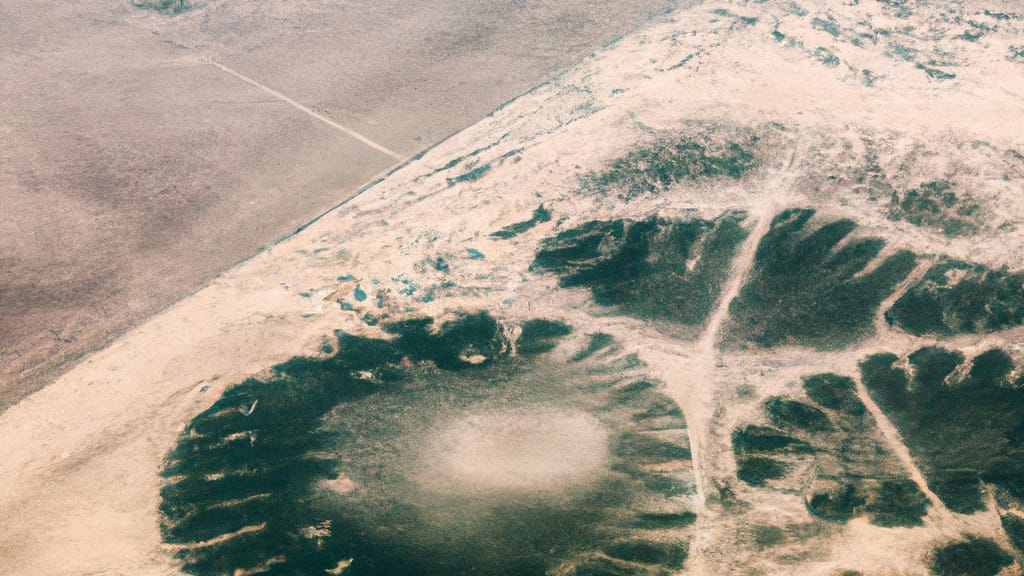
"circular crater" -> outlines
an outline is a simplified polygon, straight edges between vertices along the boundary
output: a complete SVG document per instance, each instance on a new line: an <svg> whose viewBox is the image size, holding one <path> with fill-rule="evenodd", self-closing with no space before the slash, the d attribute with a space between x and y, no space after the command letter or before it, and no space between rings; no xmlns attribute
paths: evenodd
<svg viewBox="0 0 1024 576"><path fill-rule="evenodd" d="M643 372L643 365L604 334L575 338L568 327L545 319L520 322L517 342L508 342L503 335L514 332L483 313L464 316L436 328L428 318L387 325L391 340L339 335L338 351L329 358L296 358L275 368L272 378L246 381L228 390L216 404L193 420L166 461L161 507L163 535L187 573L204 575L240 573L451 576L460 574L517 575L665 574L680 568L686 558L694 490L685 423L677 406Z"/></svg>

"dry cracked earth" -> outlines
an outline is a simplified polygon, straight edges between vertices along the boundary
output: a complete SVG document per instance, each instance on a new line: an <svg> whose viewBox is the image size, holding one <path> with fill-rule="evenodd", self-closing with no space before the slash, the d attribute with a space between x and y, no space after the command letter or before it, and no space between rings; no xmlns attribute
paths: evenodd
<svg viewBox="0 0 1024 576"><path fill-rule="evenodd" d="M1007 575L1024 573L1024 200L1024 14L1007 2L860 1L706 3L678 9L616 42L446 140L291 237L238 266L0 415L5 457L0 462L0 571L18 574L228 574L749 575Z"/></svg>

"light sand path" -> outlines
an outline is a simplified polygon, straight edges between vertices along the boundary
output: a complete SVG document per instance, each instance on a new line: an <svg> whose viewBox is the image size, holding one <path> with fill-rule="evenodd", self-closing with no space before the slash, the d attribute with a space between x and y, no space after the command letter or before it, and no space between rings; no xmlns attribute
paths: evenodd
<svg viewBox="0 0 1024 576"><path fill-rule="evenodd" d="M256 525L248 525L234 531L200 542L185 544L164 545L171 550L192 550L216 546L235 538L248 534L259 532L266 528L267 523L265 522Z"/></svg>
<svg viewBox="0 0 1024 576"><path fill-rule="evenodd" d="M754 257L761 239L768 231L776 206L776 199L772 193L756 211L757 224L734 259L732 272L723 292L710 316L701 338L696 345L696 353L688 370L692 382L684 410L687 419L698 504L695 540L691 550L689 569L691 573L701 575L714 573L706 564L704 554L709 545L708 528L712 513L706 506L706 479L702 450L708 441L707 437L714 412L715 387L714 372L722 325L728 317L729 304L736 298L754 262ZM784 185L772 187L777 190L787 190Z"/></svg>
<svg viewBox="0 0 1024 576"><path fill-rule="evenodd" d="M206 59L210 64L227 73L253 86L290 105L300 111L340 131L370 147L397 160L402 161L407 158L377 143L365 136L328 118L282 93L271 88L212 59Z"/></svg>
<svg viewBox="0 0 1024 576"><path fill-rule="evenodd" d="M888 446L899 459L907 472L910 478L927 497L932 505L931 514L938 515L940 521L947 521L951 519L950 512L928 485L923 475L913 459L907 446L902 440L901 436L896 428L870 396L860 377L855 378L857 394L873 418Z"/></svg>

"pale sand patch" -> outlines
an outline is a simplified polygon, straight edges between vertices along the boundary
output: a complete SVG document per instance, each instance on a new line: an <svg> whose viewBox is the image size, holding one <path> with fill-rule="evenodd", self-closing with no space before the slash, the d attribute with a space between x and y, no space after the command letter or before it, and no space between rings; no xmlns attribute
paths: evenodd
<svg viewBox="0 0 1024 576"><path fill-rule="evenodd" d="M596 418L582 411L542 409L476 413L442 426L428 443L424 454L425 474L419 479L427 489L458 494L464 492L515 493L559 492L589 479L602 470L607 459L608 432Z"/></svg>
<svg viewBox="0 0 1024 576"><path fill-rule="evenodd" d="M347 494L352 492L358 487L356 483L345 475L341 474L338 478L323 481L321 484L325 487L339 494Z"/></svg>

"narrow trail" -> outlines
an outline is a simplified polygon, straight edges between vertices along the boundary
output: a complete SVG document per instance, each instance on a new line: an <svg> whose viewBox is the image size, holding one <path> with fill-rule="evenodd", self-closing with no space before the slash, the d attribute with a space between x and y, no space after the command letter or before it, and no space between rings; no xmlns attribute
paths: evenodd
<svg viewBox="0 0 1024 576"><path fill-rule="evenodd" d="M768 231L772 220L777 208L776 202L769 200L759 207L754 216L757 220L757 224L743 244L741 250L734 258L732 273L719 299L717 306L709 317L704 331L701 338L698 342L698 348L704 355L712 358L716 355L721 335L721 328L728 316L728 310L731 303L738 295L750 270L753 266L756 252L761 240Z"/></svg>
<svg viewBox="0 0 1024 576"><path fill-rule="evenodd" d="M708 529L709 511L706 505L707 491L704 457L710 424L714 412L713 401L715 388L714 373L722 326L727 319L729 306L739 293L748 274L754 263L755 254L762 237L767 233L777 204L776 199L769 197L752 215L758 222L733 260L732 271L700 338L695 344L692 355L686 363L685 369L690 386L684 394L674 396L685 399L683 403L692 456L692 462L696 494L695 511L697 515L696 532L688 563L688 572L697 575L714 574L713 567L706 565L705 553L709 546Z"/></svg>
<svg viewBox="0 0 1024 576"><path fill-rule="evenodd" d="M926 480L914 461L908 449L896 428L872 399L860 378L856 377L856 390L858 396L874 420L887 445L898 458L911 479L929 500L932 506L928 514L935 514L940 521L947 521L952 518L951 513L927 484Z"/></svg>
<svg viewBox="0 0 1024 576"><path fill-rule="evenodd" d="M290 105L300 111L340 131L373 149L389 156L399 161L404 161L406 157L376 142L354 130L340 124L285 95L212 59L208 59L205 61L236 78L253 86L267 93L277 99Z"/></svg>
<svg viewBox="0 0 1024 576"><path fill-rule="evenodd" d="M929 514L934 514L942 522L952 520L952 514L927 484L926 480L911 455L898 430L871 397L860 377L855 377L857 395L872 417L889 449L897 456L910 478L928 499L932 506ZM915 283L925 274L933 262L927 259L922 259L911 273L895 288L890 296L881 303L874 321L876 334L884 334L890 329L885 317L885 312ZM855 356L862 357L866 354L858 350Z"/></svg>
<svg viewBox="0 0 1024 576"><path fill-rule="evenodd" d="M909 273L905 279L896 286L888 298L882 301L878 308L873 324L876 334L885 334L890 331L890 326L885 316L886 312L905 294L908 289L916 283L923 277L934 262L929 258L919 258L918 262L914 269ZM881 253L875 262L880 262L886 255Z"/></svg>
<svg viewBox="0 0 1024 576"><path fill-rule="evenodd" d="M713 374L722 325L727 318L729 305L737 296L750 269L752 268L757 247L769 227L774 209L773 203L765 203L756 214L757 224L743 244L741 249L734 259L731 274L702 334L695 347L694 364L689 373L693 376L699 376L689 391L687 402L693 414L687 414L699 506L704 509L705 495L700 450L710 418L711 408L708 404L714 393ZM697 420L688 420L696 416Z"/></svg>

